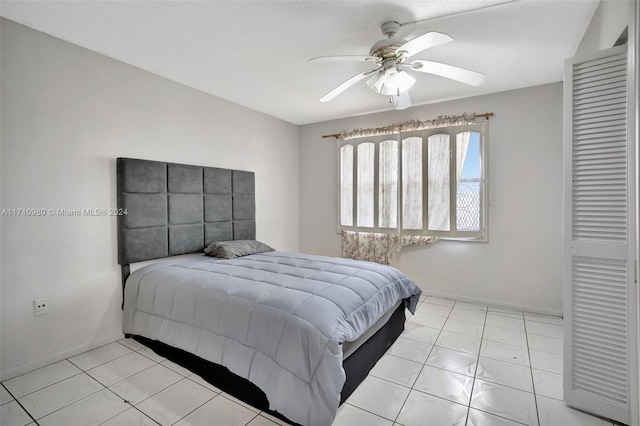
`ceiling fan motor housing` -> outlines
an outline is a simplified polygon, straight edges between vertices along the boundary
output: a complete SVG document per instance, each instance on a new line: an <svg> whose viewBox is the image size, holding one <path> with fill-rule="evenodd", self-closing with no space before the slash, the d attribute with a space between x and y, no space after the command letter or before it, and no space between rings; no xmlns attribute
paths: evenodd
<svg viewBox="0 0 640 426"><path fill-rule="evenodd" d="M395 37L400 28L400 24L395 21L389 21L382 24L381 29L382 33L387 36L387 38L377 42L370 49L369 55L383 59L394 58L396 57L396 49L406 43L407 41L399 37Z"/></svg>

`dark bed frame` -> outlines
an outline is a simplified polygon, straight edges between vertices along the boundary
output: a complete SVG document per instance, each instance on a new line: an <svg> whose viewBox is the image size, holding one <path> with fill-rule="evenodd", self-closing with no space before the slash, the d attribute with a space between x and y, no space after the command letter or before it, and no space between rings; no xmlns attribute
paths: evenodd
<svg viewBox="0 0 640 426"><path fill-rule="evenodd" d="M117 158L117 199L119 209L126 209L127 215L118 216L118 261L122 270L123 291L132 263L192 253L200 252L212 242L231 240L255 240L255 176L253 172L125 158ZM166 344L140 336L125 335L132 337L159 354L196 373L215 386L257 408L291 423L279 413L271 411L265 393L251 382L231 372L227 368ZM347 377L341 393L341 404L349 397L404 329L405 316L404 303L401 303L386 324L342 362Z"/></svg>

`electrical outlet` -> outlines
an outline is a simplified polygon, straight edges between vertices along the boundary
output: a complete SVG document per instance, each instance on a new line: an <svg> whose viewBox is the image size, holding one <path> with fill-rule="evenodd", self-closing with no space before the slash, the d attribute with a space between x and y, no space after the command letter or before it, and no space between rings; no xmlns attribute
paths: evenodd
<svg viewBox="0 0 640 426"><path fill-rule="evenodd" d="M39 316L44 315L48 313L48 299L46 298L42 298L40 299L35 299L34 302L34 316Z"/></svg>

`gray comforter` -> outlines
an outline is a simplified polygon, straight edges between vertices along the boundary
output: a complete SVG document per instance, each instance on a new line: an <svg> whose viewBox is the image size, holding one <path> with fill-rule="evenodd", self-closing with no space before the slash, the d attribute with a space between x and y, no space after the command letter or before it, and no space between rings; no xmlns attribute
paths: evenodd
<svg viewBox="0 0 640 426"><path fill-rule="evenodd" d="M251 381L266 393L271 408L304 425L330 425L336 413L345 376L342 366L342 342L355 340L399 300L406 299L405 305L413 313L421 290L410 279L394 268L372 263L346 259L277 252L270 252L233 259L221 260L205 256L187 259L162 261L135 271L128 279L125 290L123 331L161 341L227 367L232 372Z"/></svg>

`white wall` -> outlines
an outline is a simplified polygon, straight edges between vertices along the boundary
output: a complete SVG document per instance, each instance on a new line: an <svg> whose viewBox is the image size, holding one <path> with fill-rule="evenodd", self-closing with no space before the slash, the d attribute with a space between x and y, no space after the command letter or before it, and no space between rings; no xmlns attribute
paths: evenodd
<svg viewBox="0 0 640 426"><path fill-rule="evenodd" d="M120 156L256 171L257 238L281 250L297 251L299 247L298 127L186 87L8 21L1 20L1 131L2 147L1 160L2 208L108 208L116 206L116 158ZM1 372L4 379L119 338L121 334L121 286L116 247L116 217L14 217L2 216L2 239ZM41 297L49 298L49 315L33 317L33 299Z"/></svg>
<svg viewBox="0 0 640 426"><path fill-rule="evenodd" d="M411 108L407 110L375 114L301 126L300 162L301 251L334 256L340 254L340 236L336 233L337 209L337 151L334 139L322 139L322 135L358 128L378 127L413 119L428 119L447 114L495 112L489 123L489 243L442 241L425 247L403 248L394 265L409 275L428 294L521 308L533 311L560 314L562 309L561 288L562 228L562 84L547 85Z"/></svg>
<svg viewBox="0 0 640 426"><path fill-rule="evenodd" d="M634 0L601 0L595 13L580 43L575 56L596 52L613 46L633 18L634 16Z"/></svg>

